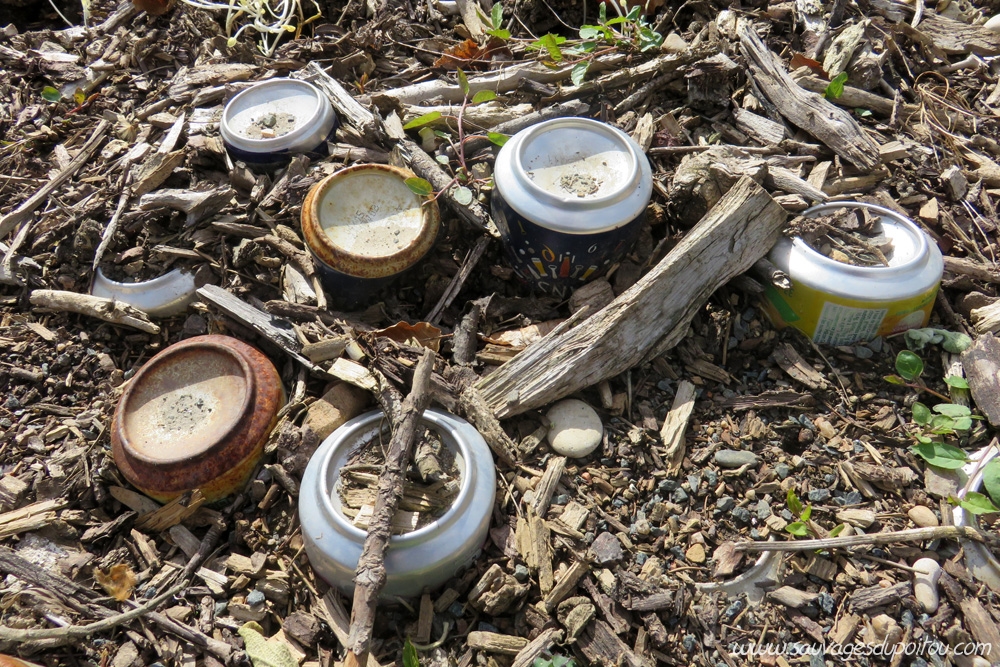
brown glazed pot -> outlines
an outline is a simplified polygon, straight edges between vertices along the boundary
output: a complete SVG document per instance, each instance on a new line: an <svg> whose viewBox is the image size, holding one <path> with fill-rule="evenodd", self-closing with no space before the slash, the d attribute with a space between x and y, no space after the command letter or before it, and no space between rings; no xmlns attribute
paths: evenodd
<svg viewBox="0 0 1000 667"><path fill-rule="evenodd" d="M285 398L278 371L263 354L251 346L228 336L208 335L189 339L171 346L154 356L134 377L120 399L113 420L111 437L114 460L127 480L150 497L164 502L189 490L200 489L209 503L227 497L243 487L262 456L263 446Z"/></svg>

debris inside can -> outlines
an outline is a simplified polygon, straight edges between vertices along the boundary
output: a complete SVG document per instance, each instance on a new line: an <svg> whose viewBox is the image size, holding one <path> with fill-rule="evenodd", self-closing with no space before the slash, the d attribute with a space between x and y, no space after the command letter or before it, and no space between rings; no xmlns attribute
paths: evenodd
<svg viewBox="0 0 1000 667"><path fill-rule="evenodd" d="M890 266L894 248L892 241L885 233L880 217L867 209L857 208L844 208L825 215L810 217L800 216L790 224L789 236L798 236L813 249L826 257L845 264L867 267Z"/></svg>
<svg viewBox="0 0 1000 667"><path fill-rule="evenodd" d="M296 119L295 115L284 112L268 112L248 124L245 131L248 138L253 139L268 139L283 136L295 129L296 125Z"/></svg>
<svg viewBox="0 0 1000 667"><path fill-rule="evenodd" d="M392 534L406 534L427 525L443 515L452 505L460 489L460 470L453 451L444 445L439 435L426 428L417 441L413 463L406 472L406 480L392 526ZM357 527L366 529L373 512L380 471L384 461L383 450L389 435L387 431L380 431L380 437L372 439L354 452L340 472L340 482L336 487L342 506L342 511Z"/></svg>

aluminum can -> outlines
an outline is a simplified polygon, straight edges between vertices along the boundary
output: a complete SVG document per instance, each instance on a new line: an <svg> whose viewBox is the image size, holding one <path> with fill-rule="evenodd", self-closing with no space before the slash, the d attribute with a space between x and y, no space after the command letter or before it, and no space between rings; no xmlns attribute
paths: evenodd
<svg viewBox="0 0 1000 667"><path fill-rule="evenodd" d="M408 170L386 165L357 165L340 170L316 184L307 195L301 208L301 222L305 243L316 260L318 271L332 302L339 307L350 309L364 305L381 289L418 263L433 247L440 229L440 215L436 201L411 191L404 181L415 175Z"/></svg>
<svg viewBox="0 0 1000 667"><path fill-rule="evenodd" d="M216 335L194 337L166 348L147 362L129 383L116 407L111 434L113 459L125 478L148 496L165 502L189 490L200 489L209 502L220 500L242 489L262 457L263 447L286 397L278 373L272 363L258 350L234 338Z"/></svg>
<svg viewBox="0 0 1000 667"><path fill-rule="evenodd" d="M224 109L220 124L220 134L232 160L245 162L249 166L264 167L277 166L287 163L295 153L327 154L326 142L334 137L338 120L329 98L320 90L308 82L292 79L270 79L250 87L233 97Z"/></svg>
<svg viewBox="0 0 1000 667"><path fill-rule="evenodd" d="M387 581L380 595L384 598L415 596L444 583L478 556L487 537L495 497L496 473L492 455L484 439L471 424L451 414L435 409L426 409L421 418L422 427L435 430L444 445L453 452L460 472L460 488L451 506L436 520L409 533L392 536L385 558ZM299 497L299 516L305 548L311 565L318 575L347 594L353 594L355 574L367 533L353 524L344 514L337 488L340 483L340 471L359 448L378 439L385 422L382 411L373 411L347 422L331 434L314 453L303 476Z"/></svg>
<svg viewBox="0 0 1000 667"><path fill-rule="evenodd" d="M594 119L562 118L542 122L511 137L498 153L495 166L492 214L499 229L508 260L516 273L542 293L563 297L572 289L604 273L613 263L621 260L633 245L641 228L653 187L650 164L639 146L623 131Z"/></svg>
<svg viewBox="0 0 1000 667"><path fill-rule="evenodd" d="M785 292L769 285L765 293L764 310L777 327L791 326L801 331L815 342L836 345L847 345L926 326L938 291L943 271L942 254L934 242L913 221L888 208L862 202L842 201L826 203L808 209L802 214L811 217L832 213L843 208L866 209L879 218L884 232L894 247L888 266L865 267L846 264L827 257L812 248L801 238L782 238L769 253L769 260L787 274L793 287Z"/></svg>

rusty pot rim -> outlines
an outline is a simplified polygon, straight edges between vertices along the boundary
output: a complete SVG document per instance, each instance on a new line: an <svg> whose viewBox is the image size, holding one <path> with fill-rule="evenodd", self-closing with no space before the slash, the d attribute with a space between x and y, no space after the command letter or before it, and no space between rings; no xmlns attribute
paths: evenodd
<svg viewBox="0 0 1000 667"><path fill-rule="evenodd" d="M233 423L235 427L243 422L252 408L256 394L257 379L246 358L229 343L218 340L229 338L224 336L206 335L188 339L170 346L158 353L137 372L120 399L115 413L114 426L122 450L128 457L148 466L162 468L189 465L205 457L225 444L232 434L232 427L205 446L197 454L177 457L170 459L150 457L133 446L125 424L125 416L136 387L140 386L144 378L170 361L172 357L189 352L194 348L206 349L227 356L237 362L247 387Z"/></svg>
<svg viewBox="0 0 1000 667"><path fill-rule="evenodd" d="M429 252L435 243L440 227L440 212L436 199L413 193L414 202L420 202L421 226L414 240L394 254L376 257L362 255L346 250L332 241L322 226L321 204L329 190L349 176L364 172L381 172L387 176L392 176L402 181L416 176L412 171L390 165L376 164L359 164L341 169L315 184L306 195L301 210L301 226L306 244L310 251L321 263L334 270L353 277L372 279L393 276L413 266Z"/></svg>

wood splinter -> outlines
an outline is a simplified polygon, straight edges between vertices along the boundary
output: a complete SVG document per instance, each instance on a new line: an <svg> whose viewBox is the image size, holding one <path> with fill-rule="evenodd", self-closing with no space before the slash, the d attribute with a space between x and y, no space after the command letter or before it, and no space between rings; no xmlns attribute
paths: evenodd
<svg viewBox="0 0 1000 667"><path fill-rule="evenodd" d="M369 525L368 534L357 567L349 637L346 645L347 653L344 663L346 667L359 667L367 664L375 617L378 596L387 579L384 560L391 536L391 524L399 499L402 495L404 472L414 446L422 414L430 402L430 382L435 356L431 350L426 350L415 370L411 392L403 402L399 414L390 415L395 426L379 481L374 510Z"/></svg>

